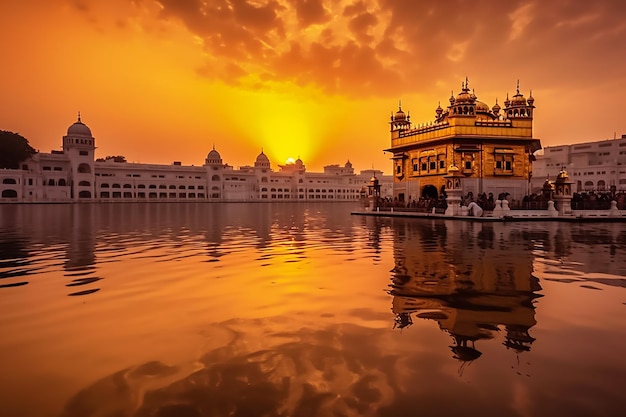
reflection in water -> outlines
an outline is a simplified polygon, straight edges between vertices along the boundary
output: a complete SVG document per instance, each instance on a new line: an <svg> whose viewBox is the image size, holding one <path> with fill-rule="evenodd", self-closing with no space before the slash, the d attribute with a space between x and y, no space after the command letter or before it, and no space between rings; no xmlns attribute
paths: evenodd
<svg viewBox="0 0 626 417"><path fill-rule="evenodd" d="M0 390L0 416L331 416L472 415L491 416L616 415L621 412L626 322L624 318L626 262L626 225L601 223L479 223L349 216L349 205L253 204L162 204L0 206L0 335Z"/></svg>
<svg viewBox="0 0 626 417"><path fill-rule="evenodd" d="M503 328L506 335L503 344L517 352L528 351L535 339L529 334L529 329L536 324L533 301L541 287L532 272L533 255L528 251L526 239L520 239L519 232L502 223L471 223L450 221L446 222L399 222L394 225L394 266L390 293L393 297L393 311L396 316L394 327L403 328L413 324L412 316L436 321L440 328L451 335L454 343L451 347L454 358L464 362L470 362L480 357L482 353L475 347L475 342L484 339L491 339ZM448 236L459 236L462 245L449 244Z"/></svg>

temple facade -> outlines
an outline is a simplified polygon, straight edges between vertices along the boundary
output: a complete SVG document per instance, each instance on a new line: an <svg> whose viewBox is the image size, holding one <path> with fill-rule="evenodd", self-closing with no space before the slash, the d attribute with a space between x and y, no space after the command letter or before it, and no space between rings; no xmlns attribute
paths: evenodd
<svg viewBox="0 0 626 417"><path fill-rule="evenodd" d="M518 82L515 95L510 100L508 94L502 108L497 102L491 107L479 100L466 79L457 95L451 94L447 108L443 109L440 105L436 108L434 120L415 125L411 122L410 114L404 112L401 106L391 116L390 124L391 147L384 150L393 154L394 198L400 202L408 202L424 197L438 199L445 190L446 177L451 166L462 173L462 187L465 194L471 192L475 196L482 193L492 193L496 195L507 193L514 199L520 199L529 192L529 181L532 176L533 153L541 148L540 140L533 137L534 98L531 93L527 99L520 91Z"/></svg>
<svg viewBox="0 0 626 417"><path fill-rule="evenodd" d="M290 201L332 201L341 202L358 201L365 193L371 177L375 175L384 184L383 191L391 197L393 177L376 170L365 170L358 175L349 161L342 165L326 165L323 172L308 172L302 160L280 166L278 171L273 170L269 158L261 151L252 165L235 168L224 162L216 149L210 150L203 165L197 166L174 162L170 165L137 163L95 158L96 142L89 127L83 123L79 115L78 120L70 126L62 140L62 150L54 150L49 153L38 152L22 163L20 169L0 169L0 203L127 202L217 202Z"/></svg>

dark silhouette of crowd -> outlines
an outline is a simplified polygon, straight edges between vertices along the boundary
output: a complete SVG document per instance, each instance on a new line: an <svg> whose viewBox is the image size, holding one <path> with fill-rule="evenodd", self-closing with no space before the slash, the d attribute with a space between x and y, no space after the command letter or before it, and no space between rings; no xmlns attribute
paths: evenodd
<svg viewBox="0 0 626 417"><path fill-rule="evenodd" d="M510 193L506 192L499 193L496 199L492 192L486 193L479 193L476 197L471 191L461 197L461 206L468 206L472 201L485 211L493 211L496 205L496 200L507 200L511 209L536 210L546 210L549 202L552 198L551 193L543 192L534 193L524 196L522 200L515 200L510 198ZM571 202L572 210L610 210L611 201L616 201L618 210L626 210L626 191L612 192L594 191L574 192ZM399 210L427 212L434 210L442 213L447 208L446 195L444 191L438 198L423 196L417 199L410 198L406 201L401 201L396 198L381 198L377 206L383 210L392 208Z"/></svg>

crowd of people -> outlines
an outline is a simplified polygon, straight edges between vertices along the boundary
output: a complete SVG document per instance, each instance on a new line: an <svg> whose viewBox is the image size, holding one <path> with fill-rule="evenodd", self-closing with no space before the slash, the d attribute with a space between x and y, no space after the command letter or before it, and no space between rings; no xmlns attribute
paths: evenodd
<svg viewBox="0 0 626 417"><path fill-rule="evenodd" d="M472 202L477 204L483 211L492 211L496 205L496 200L507 200L511 209L537 210L546 209L551 196L541 192L524 196L522 200L511 199L508 192L499 193L496 199L493 193L479 193L476 197L471 191L461 197L461 206L469 206ZM572 210L605 210L609 209L612 201L616 201L618 209L626 211L626 191L612 192L592 191L574 193L571 202ZM439 198L425 196L415 199L411 198L407 201L401 201L396 198L381 198L377 206L384 210L392 208L426 212L430 212L434 209L438 211L447 209L446 195L444 191Z"/></svg>

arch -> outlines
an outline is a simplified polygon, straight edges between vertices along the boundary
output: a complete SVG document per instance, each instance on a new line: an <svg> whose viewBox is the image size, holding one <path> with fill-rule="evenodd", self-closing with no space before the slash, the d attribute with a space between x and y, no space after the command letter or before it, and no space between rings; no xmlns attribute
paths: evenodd
<svg viewBox="0 0 626 417"><path fill-rule="evenodd" d="M438 197L438 193L437 188L433 185L427 185L422 188L422 197L427 198L432 198L437 199Z"/></svg>
<svg viewBox="0 0 626 417"><path fill-rule="evenodd" d="M140 184L136 187L140 189L145 189L145 187L146 189L145 184Z"/></svg>
<svg viewBox="0 0 626 417"><path fill-rule="evenodd" d="M107 183L103 183L102 185L101 183L101 188L108 188L111 186Z"/></svg>
<svg viewBox="0 0 626 417"><path fill-rule="evenodd" d="M262 177L261 180L262 183L266 183L268 182L268 178L266 177Z"/></svg>
<svg viewBox="0 0 626 417"><path fill-rule="evenodd" d="M5 184L17 184L16 180L13 178L4 178L2 183Z"/></svg>
<svg viewBox="0 0 626 417"><path fill-rule="evenodd" d="M79 192L79 198L91 198L91 192L89 191L84 190Z"/></svg>
<svg viewBox="0 0 626 417"><path fill-rule="evenodd" d="M85 163L81 163L78 167L77 169L78 173L91 173L91 169L90 165Z"/></svg>
<svg viewBox="0 0 626 417"><path fill-rule="evenodd" d="M185 185L181 185L180 184L179 189L186 189Z"/></svg>
<svg viewBox="0 0 626 417"><path fill-rule="evenodd" d="M167 186L164 184L160 184L158 188L161 189L167 189Z"/></svg>
<svg viewBox="0 0 626 417"><path fill-rule="evenodd" d="M149 187L149 189L155 189L158 187L154 184L150 184Z"/></svg>
<svg viewBox="0 0 626 417"><path fill-rule="evenodd" d="M2 198L17 198L17 191L15 190L10 189L6 189L2 191Z"/></svg>
<svg viewBox="0 0 626 417"><path fill-rule="evenodd" d="M213 181L220 181L220 176L218 175L213 175L211 179Z"/></svg>
<svg viewBox="0 0 626 417"><path fill-rule="evenodd" d="M48 185L50 186L54 186L55 184L55 183L54 179L49 179L48 181Z"/></svg>
<svg viewBox="0 0 626 417"><path fill-rule="evenodd" d="M212 190L219 190L219 187L218 186L214 186L213 185Z"/></svg>
<svg viewBox="0 0 626 417"><path fill-rule="evenodd" d="M125 184L124 183L123 188L128 189L128 188L132 188L132 185L130 184Z"/></svg>
<svg viewBox="0 0 626 417"><path fill-rule="evenodd" d="M67 184L66 185L66 180L62 178L58 180L58 184L56 185L61 186L66 186Z"/></svg>
<svg viewBox="0 0 626 417"><path fill-rule="evenodd" d="M102 191L100 194L100 198L110 198L110 193L107 191Z"/></svg>
<svg viewBox="0 0 626 417"><path fill-rule="evenodd" d="M593 189L593 185L594 185L592 181L586 181L584 185L584 190L589 191Z"/></svg>
<svg viewBox="0 0 626 417"><path fill-rule="evenodd" d="M176 189L176 186L175 185L171 185L170 184L169 189Z"/></svg>
<svg viewBox="0 0 626 417"><path fill-rule="evenodd" d="M112 186L112 188L121 188L120 184L116 183L115 182Z"/></svg>
<svg viewBox="0 0 626 417"><path fill-rule="evenodd" d="M597 183L597 189L600 191L605 191L606 189L606 184L604 180L599 180Z"/></svg>
<svg viewBox="0 0 626 417"><path fill-rule="evenodd" d="M91 185L89 181L87 181L83 180L78 183L79 186L89 186ZM59 185L61 185L60 183Z"/></svg>

